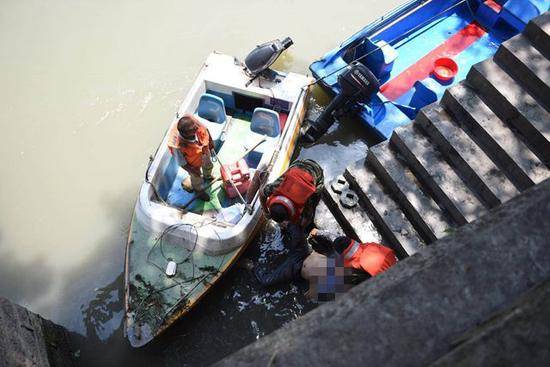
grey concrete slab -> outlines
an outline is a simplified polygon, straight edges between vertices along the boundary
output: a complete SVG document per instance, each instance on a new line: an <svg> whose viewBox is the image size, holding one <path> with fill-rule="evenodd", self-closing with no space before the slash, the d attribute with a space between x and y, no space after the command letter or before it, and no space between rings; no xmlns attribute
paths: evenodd
<svg viewBox="0 0 550 367"><path fill-rule="evenodd" d="M69 346L68 338L64 329L16 304L0 296L0 366L28 366L45 367L50 366L69 367L74 366L73 356Z"/></svg>
<svg viewBox="0 0 550 367"><path fill-rule="evenodd" d="M341 205L338 194L333 191L329 185L325 187L323 194L323 200L331 211L335 218L343 229L346 235L362 242L384 242L381 235L376 228L367 214L359 204L352 208L346 208Z"/></svg>
<svg viewBox="0 0 550 367"><path fill-rule="evenodd" d="M456 167L459 173L480 196L492 207L499 205L517 195L518 191L505 175L459 125L455 123L450 115L438 105L434 104L424 108L417 116L415 121L437 146L439 151Z"/></svg>
<svg viewBox="0 0 550 367"><path fill-rule="evenodd" d="M501 120L493 112L476 94L475 92L464 84L459 84L447 90L442 99L443 106L452 113L453 117L463 126L470 136L485 152L507 176L519 190L524 190L548 177L548 171L542 163L515 133Z"/></svg>
<svg viewBox="0 0 550 367"><path fill-rule="evenodd" d="M366 167L365 160L361 160L349 166L348 166L344 174L350 185L358 195L360 200L360 204L367 213L383 237L389 241L387 245L391 247L395 250L398 257L403 258L412 255L425 245L424 244L417 233L400 208L383 188L380 182L370 170Z"/></svg>
<svg viewBox="0 0 550 367"><path fill-rule="evenodd" d="M531 20L527 25L523 32L535 46L545 57L550 59L550 12L545 12L545 13Z"/></svg>
<svg viewBox="0 0 550 367"><path fill-rule="evenodd" d="M550 109L550 61L543 55L532 45L527 37L521 33L502 43L493 59L532 95L536 98L541 105L547 109Z"/></svg>
<svg viewBox="0 0 550 367"><path fill-rule="evenodd" d="M482 324L467 332L461 337L457 338L456 346L446 355L429 366L435 367L452 366L531 366L548 366L550 359L550 279L523 294L514 304L492 316Z"/></svg>
<svg viewBox="0 0 550 367"><path fill-rule="evenodd" d="M388 143L385 142L370 148L367 154L367 161L369 166L382 183L392 194L395 200L403 210L405 214L426 243L430 243L446 235L450 229L456 226L451 220L446 218L441 209L431 198L422 191L420 183L406 165L399 160L397 154L391 150Z"/></svg>
<svg viewBox="0 0 550 367"><path fill-rule="evenodd" d="M216 366L390 366L425 366L443 357L455 348L459 339L466 333L508 307L535 285L550 279L550 247L547 242L550 237L550 179L475 221L457 230L454 234L443 239L400 262L386 272L355 287L334 302L324 304L306 315L219 362ZM500 353L513 354L517 350L501 347Z"/></svg>
<svg viewBox="0 0 550 367"><path fill-rule="evenodd" d="M339 223L335 217L322 199L317 206L315 215L314 219L314 223L317 228L327 230L333 233L337 233L340 235L346 234L344 230Z"/></svg>
<svg viewBox="0 0 550 367"><path fill-rule="evenodd" d="M514 127L524 137L524 141L542 161L550 166L550 113L546 110L518 84L519 83L497 65L493 60L489 59L475 65L470 70L467 76L467 82L474 87L479 95L496 116L509 125ZM546 95L547 100L550 95Z"/></svg>
<svg viewBox="0 0 550 367"><path fill-rule="evenodd" d="M444 207L458 224L464 224L478 218L485 210L484 206L476 196L474 192L470 190L449 164L443 158L431 142L412 124L394 130L390 142L405 159L417 178L432 192L435 200Z"/></svg>

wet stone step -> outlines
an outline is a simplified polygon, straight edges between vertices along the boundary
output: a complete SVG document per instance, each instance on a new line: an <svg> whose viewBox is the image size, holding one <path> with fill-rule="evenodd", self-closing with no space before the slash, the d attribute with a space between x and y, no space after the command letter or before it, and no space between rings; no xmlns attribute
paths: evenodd
<svg viewBox="0 0 550 367"><path fill-rule="evenodd" d="M366 168L365 164L365 160L360 160L346 169L344 175L359 197L359 202L362 207L369 215L372 221L383 237L389 241L388 245L394 249L399 259L412 255L425 245L413 227L399 207L383 189L382 185L371 171Z"/></svg>
<svg viewBox="0 0 550 367"><path fill-rule="evenodd" d="M464 224L472 221L481 215L484 211L484 206L469 188L464 183L449 164L445 160L430 141L412 124L395 130L390 141L397 150L406 160L409 166L418 178L433 194L436 201L446 209L458 224Z"/></svg>
<svg viewBox="0 0 550 367"><path fill-rule="evenodd" d="M452 227L451 221L446 219L442 211L434 201L427 195L422 190L419 183L412 172L399 160L396 153L391 150L389 144L386 142L370 148L367 154L367 164L387 190L390 191L394 199L401 207L410 221L427 244L433 242L437 239L445 236Z"/></svg>
<svg viewBox="0 0 550 367"><path fill-rule="evenodd" d="M470 136L485 152L507 175L517 188L522 191L543 180L548 176L548 171L542 163L514 132L494 114L492 110L476 95L474 91L463 84L459 84L446 91L442 99L442 103L451 113L455 119L465 126Z"/></svg>
<svg viewBox="0 0 550 367"><path fill-rule="evenodd" d="M526 36L535 46L546 58L550 59L550 12L545 12L544 14L538 17L531 20L527 25L523 32Z"/></svg>
<svg viewBox="0 0 550 367"><path fill-rule="evenodd" d="M349 236L343 229L336 219L332 212L329 209L324 200L320 200L319 204L317 205L314 219L315 227L319 229L326 230L339 236L345 234Z"/></svg>
<svg viewBox="0 0 550 367"><path fill-rule="evenodd" d="M532 97L508 74L490 59L472 66L467 76L467 81L478 93L487 105L500 119L516 129L523 135L524 141L542 161L550 167L550 123L550 113L546 110ZM550 95L546 94L545 98L547 106Z"/></svg>
<svg viewBox="0 0 550 367"><path fill-rule="evenodd" d="M347 236L363 242L383 242L381 237L371 220L361 206L357 204L351 208L347 208L342 205L340 198L341 193L337 193L331 188L334 181L344 180L348 186L347 182L343 176L337 178L329 185L325 186L323 193L323 201L332 213L340 226L341 226ZM350 191L347 188L343 191Z"/></svg>
<svg viewBox="0 0 550 367"><path fill-rule="evenodd" d="M525 35L520 34L504 42L500 46L494 58L497 63L525 87L546 109L550 109L550 61L539 52L530 42Z"/></svg>
<svg viewBox="0 0 550 367"><path fill-rule="evenodd" d="M505 175L470 137L452 119L439 105L433 105L423 109L418 115L415 121L437 146L439 151L459 170L462 177L493 207L507 201L517 195L518 191Z"/></svg>

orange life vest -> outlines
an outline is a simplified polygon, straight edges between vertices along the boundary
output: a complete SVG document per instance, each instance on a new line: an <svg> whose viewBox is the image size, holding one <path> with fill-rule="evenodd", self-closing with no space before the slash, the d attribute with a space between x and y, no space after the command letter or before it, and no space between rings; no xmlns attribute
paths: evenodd
<svg viewBox="0 0 550 367"><path fill-rule="evenodd" d="M207 128L199 124L196 134L197 138L196 142L189 142L184 140L180 135L176 127L172 130L168 144L171 154L174 155L174 150L179 150L183 155L188 164L193 167L198 168L202 167L202 155L209 149L210 141L210 136Z"/></svg>
<svg viewBox="0 0 550 367"><path fill-rule="evenodd" d="M373 276L377 275L387 270L397 262L394 251L389 248L376 243L360 243L354 240L350 244L343 253L344 257L344 266L364 271Z"/></svg>
<svg viewBox="0 0 550 367"><path fill-rule="evenodd" d="M288 210L291 222L298 223L306 202L316 191L316 187L312 175L308 172L297 167L291 167L284 175L284 177L281 183L270 196L267 201L267 206L270 207L274 204L281 204Z"/></svg>

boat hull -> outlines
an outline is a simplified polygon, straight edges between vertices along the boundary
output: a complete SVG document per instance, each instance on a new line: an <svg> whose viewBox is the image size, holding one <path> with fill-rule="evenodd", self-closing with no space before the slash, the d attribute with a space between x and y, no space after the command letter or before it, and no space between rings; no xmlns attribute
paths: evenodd
<svg viewBox="0 0 550 367"><path fill-rule="evenodd" d="M143 183L135 208L127 243L125 267L125 333L133 347L139 347L146 344L194 307L220 277L234 264L261 227L264 219L257 193L251 204L251 213L242 212L236 222L230 223L219 217L227 208L236 208L235 202L225 197L221 183L208 188L212 199L209 203L192 199L193 195L182 192L180 185L184 172L175 163L167 148L167 133L148 169L147 180ZM310 79L297 73L279 74L278 81L263 81L247 86L248 78L232 57L211 53L178 112L179 116L197 111L198 95L216 93L226 99L227 110L231 112L231 124L227 131L228 137L216 154L225 162L231 162L249 146L253 146L258 134L251 133L252 125L230 98L237 93L269 105L271 103L281 106L280 112L282 129L279 136L270 140L263 152L258 164L269 170L267 181L275 180L288 166L295 147L306 110ZM167 276L166 268L169 262L175 262L176 275ZM215 162L215 172L219 169L220 162ZM186 203L186 209L181 208L181 203ZM172 122L172 129L178 118Z"/></svg>

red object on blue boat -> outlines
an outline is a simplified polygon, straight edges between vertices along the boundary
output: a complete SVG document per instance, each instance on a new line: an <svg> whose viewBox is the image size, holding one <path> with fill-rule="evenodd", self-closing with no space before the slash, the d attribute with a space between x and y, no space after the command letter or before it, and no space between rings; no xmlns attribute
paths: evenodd
<svg viewBox="0 0 550 367"><path fill-rule="evenodd" d="M458 72L458 66L453 59L446 57L442 57L444 58L439 58L435 60L434 65L434 69L433 71L436 78L444 82L452 80Z"/></svg>

